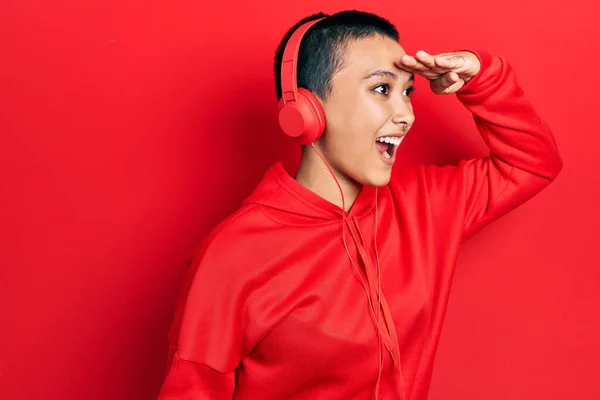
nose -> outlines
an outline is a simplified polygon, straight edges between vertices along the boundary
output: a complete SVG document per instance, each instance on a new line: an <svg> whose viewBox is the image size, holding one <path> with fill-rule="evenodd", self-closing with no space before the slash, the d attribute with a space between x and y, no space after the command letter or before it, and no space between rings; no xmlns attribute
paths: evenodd
<svg viewBox="0 0 600 400"><path fill-rule="evenodd" d="M415 118L411 104L407 101L398 101L395 107L394 113L392 117L392 122L396 125L402 125L403 131L408 131L414 122Z"/></svg>

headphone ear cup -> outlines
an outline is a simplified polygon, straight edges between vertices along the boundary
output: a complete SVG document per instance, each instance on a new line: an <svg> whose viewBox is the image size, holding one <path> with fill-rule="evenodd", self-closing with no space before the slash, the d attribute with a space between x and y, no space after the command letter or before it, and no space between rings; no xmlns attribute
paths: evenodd
<svg viewBox="0 0 600 400"><path fill-rule="evenodd" d="M296 102L289 102L285 106L282 99L280 102L279 124L285 134L293 138L301 144L306 145L315 141L323 134L325 127L325 117L324 112L316 96L308 90L304 88L299 88L296 100Z"/></svg>
<svg viewBox="0 0 600 400"><path fill-rule="evenodd" d="M307 107L310 111L310 120L306 124L306 132L303 138L304 139L302 144L310 144L317 140L324 132L326 123L325 118L324 111L317 97L310 91L304 88L299 88L298 91L299 97L303 99L307 103Z"/></svg>

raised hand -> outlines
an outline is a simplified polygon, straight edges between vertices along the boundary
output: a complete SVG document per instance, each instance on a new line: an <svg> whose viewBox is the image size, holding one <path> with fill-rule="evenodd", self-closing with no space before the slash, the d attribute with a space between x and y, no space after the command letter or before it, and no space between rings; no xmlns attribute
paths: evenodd
<svg viewBox="0 0 600 400"><path fill-rule="evenodd" d="M414 56L404 54L397 63L398 67L405 70L422 76L429 80L432 91L436 94L449 94L454 93L461 88L480 71L481 67L479 59L472 52L457 52L443 53L436 55L431 55L420 49Z"/></svg>

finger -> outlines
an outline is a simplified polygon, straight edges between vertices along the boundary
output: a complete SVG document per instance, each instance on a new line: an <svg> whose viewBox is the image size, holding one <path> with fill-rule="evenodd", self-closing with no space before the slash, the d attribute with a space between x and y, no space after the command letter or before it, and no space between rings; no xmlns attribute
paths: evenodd
<svg viewBox="0 0 600 400"><path fill-rule="evenodd" d="M446 70L450 69L459 74L459 75L470 70L474 66L471 59L460 54L454 53L443 53L436 56L435 59L436 65L443 66Z"/></svg>
<svg viewBox="0 0 600 400"><path fill-rule="evenodd" d="M401 69L410 73L421 76L427 79L428 80L434 80L440 77L440 73L434 73L429 70L421 71L402 66Z"/></svg>
<svg viewBox="0 0 600 400"><path fill-rule="evenodd" d="M451 71L446 73L445 73L438 78L439 84L445 87L448 87L452 85L457 82L460 78L457 73Z"/></svg>
<svg viewBox="0 0 600 400"><path fill-rule="evenodd" d="M412 68L406 66L399 63L397 64L398 68L399 68L405 71L415 74L421 74L422 72L422 71Z"/></svg>
<svg viewBox="0 0 600 400"><path fill-rule="evenodd" d="M459 77L455 72L451 71L451 72L446 73L430 83L432 91L437 94L446 94L453 93L459 89L464 85L464 80Z"/></svg>
<svg viewBox="0 0 600 400"><path fill-rule="evenodd" d="M445 95L454 93L464 86L465 82L461 79L459 81L452 85L448 87L441 86L438 81L431 81L430 85L433 92L438 95Z"/></svg>
<svg viewBox="0 0 600 400"><path fill-rule="evenodd" d="M429 80L436 79L438 78L440 74L436 72L432 72L429 68L421 63L412 56L405 54L401 58L396 64L400 68L409 72L420 75L424 77Z"/></svg>
<svg viewBox="0 0 600 400"><path fill-rule="evenodd" d="M416 52L415 57L417 61L431 69L434 69L439 70L439 68L436 64L433 56L422 50L420 50Z"/></svg>
<svg viewBox="0 0 600 400"><path fill-rule="evenodd" d="M449 87L445 90L445 94L449 94L457 92L457 91L465 85L465 81L463 79L459 79L456 83Z"/></svg>
<svg viewBox="0 0 600 400"><path fill-rule="evenodd" d="M455 70L465 66L465 58L458 55L452 56L438 56L434 58L434 63L438 66L445 69L450 70Z"/></svg>
<svg viewBox="0 0 600 400"><path fill-rule="evenodd" d="M416 56L421 63L429 67L429 70L440 75L449 71L453 70L459 74L468 70L470 66L467 59L461 55L454 53L443 53L436 56L433 56L424 51L421 50L417 52Z"/></svg>
<svg viewBox="0 0 600 400"><path fill-rule="evenodd" d="M416 71L424 71L428 69L429 69L429 67L425 65L418 60L414 57L407 54L404 54L400 59L398 63L397 63L399 67L400 67L404 66L412 69Z"/></svg>

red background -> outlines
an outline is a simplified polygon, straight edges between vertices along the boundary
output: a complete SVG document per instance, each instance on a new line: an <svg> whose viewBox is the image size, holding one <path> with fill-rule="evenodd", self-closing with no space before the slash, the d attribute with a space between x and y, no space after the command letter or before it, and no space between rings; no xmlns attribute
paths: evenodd
<svg viewBox="0 0 600 400"><path fill-rule="evenodd" d="M233 211L275 159L297 157L296 149L277 131L272 73L272 54L285 29L310 12L357 8L382 14L398 25L406 51L413 53L420 48L436 53L466 47L483 48L505 57L512 64L530 100L554 130L565 166L557 181L539 195L466 242L461 252L433 378L430 399L600 399L598 374L600 313L599 195L597 105L599 38L593 0L575 0L561 4L538 0L401 2L397 1L305 1L268 4L190 1L84 1L4 0L0 8L0 399L129 400L154 398L161 382L167 331L189 252L221 218ZM417 121L402 150L402 165L417 162L445 163L486 153L469 115L453 96L434 96L420 77L414 102Z"/></svg>

